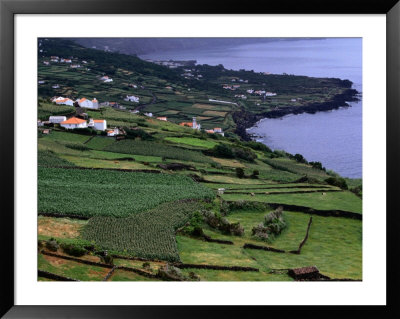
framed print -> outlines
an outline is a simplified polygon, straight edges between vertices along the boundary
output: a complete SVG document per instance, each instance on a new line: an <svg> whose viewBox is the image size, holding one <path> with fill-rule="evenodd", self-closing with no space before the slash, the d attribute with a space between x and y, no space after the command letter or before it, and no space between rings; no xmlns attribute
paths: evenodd
<svg viewBox="0 0 400 319"><path fill-rule="evenodd" d="M397 313L394 290L397 280L394 269L397 218L394 183L398 176L399 32L400 5L396 1L342 2L286 1L269 5L224 6L205 2L198 7L178 1L163 3L155 1L1 1L1 106L4 196L2 243L2 314L6 318L35 317L105 317L215 316L252 311L303 314L328 310L340 316L366 312L389 318Z"/></svg>

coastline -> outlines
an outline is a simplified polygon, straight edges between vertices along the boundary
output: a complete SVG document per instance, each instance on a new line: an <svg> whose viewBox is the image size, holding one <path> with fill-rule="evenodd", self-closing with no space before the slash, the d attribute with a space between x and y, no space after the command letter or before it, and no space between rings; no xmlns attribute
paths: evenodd
<svg viewBox="0 0 400 319"><path fill-rule="evenodd" d="M314 114L317 112L333 110L342 107L351 107L347 102L352 102L359 101L358 95L361 94L357 90L350 88L342 93L334 96L332 100L321 103L312 103L302 106L290 106L269 111L264 113L254 114L243 109L232 114L233 119L237 126L235 132L239 137L245 141L249 141L254 140L254 135L247 133L247 129L251 128L259 121L266 118L279 118L291 114L298 114L305 113Z"/></svg>

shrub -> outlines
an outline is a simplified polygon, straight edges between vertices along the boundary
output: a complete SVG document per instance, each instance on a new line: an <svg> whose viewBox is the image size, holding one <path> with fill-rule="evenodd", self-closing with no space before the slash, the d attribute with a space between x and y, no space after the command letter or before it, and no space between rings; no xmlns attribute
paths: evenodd
<svg viewBox="0 0 400 319"><path fill-rule="evenodd" d="M236 170L236 176L239 178L243 178L245 175L243 168L237 167Z"/></svg>
<svg viewBox="0 0 400 319"><path fill-rule="evenodd" d="M58 242L53 238L49 238L51 239L47 240L45 245L48 250L55 252L58 250L59 246Z"/></svg>
<svg viewBox="0 0 400 319"><path fill-rule="evenodd" d="M325 171L325 168L323 167L321 162L317 162L317 161L315 162L309 162L309 163L312 167L316 169L323 170Z"/></svg>
<svg viewBox="0 0 400 319"><path fill-rule="evenodd" d="M176 267L169 264L166 264L158 269L158 276L162 279L164 280L181 281L185 280L185 278L182 273L180 269Z"/></svg>
<svg viewBox="0 0 400 319"><path fill-rule="evenodd" d="M244 233L244 228L239 224L241 223L234 223L230 224L228 220L220 215L220 214L209 211L203 210L202 212L204 219L205 222L211 227L219 230L225 234L229 235L231 234L237 236L242 236Z"/></svg>
<svg viewBox="0 0 400 319"><path fill-rule="evenodd" d="M205 151L207 154L218 157L227 158L233 158L235 157L233 152L231 148L226 144L222 143L224 144L219 144L215 145L212 149Z"/></svg>
<svg viewBox="0 0 400 319"><path fill-rule="evenodd" d="M262 143L254 141L248 141L250 142L246 142L245 145L255 150L261 151L269 153L273 152L272 151L269 147Z"/></svg>
<svg viewBox="0 0 400 319"><path fill-rule="evenodd" d="M124 129L126 133L126 138L129 139L134 139L138 137L142 139L140 140L154 140L154 137L149 134L145 131L141 129L132 129L125 127L124 128Z"/></svg>
<svg viewBox="0 0 400 319"><path fill-rule="evenodd" d="M87 252L87 250L83 247L77 245L71 244L67 244L63 243L62 242L61 247L66 254L77 257L80 257L86 254Z"/></svg>
<svg viewBox="0 0 400 319"><path fill-rule="evenodd" d="M330 185L338 187L342 189L347 190L348 188L348 186L345 179L340 177L330 177L326 179L325 178L325 182L329 184Z"/></svg>
<svg viewBox="0 0 400 319"><path fill-rule="evenodd" d="M259 175L259 171L257 170L253 170L253 172L251 176L250 177L254 179L257 179Z"/></svg>
<svg viewBox="0 0 400 319"><path fill-rule="evenodd" d="M97 132L91 128L77 128L71 131L74 133L86 135L97 135Z"/></svg>
<svg viewBox="0 0 400 319"><path fill-rule="evenodd" d="M264 218L264 222L258 225L252 229L252 235L262 240L266 241L270 241L275 238L275 236L279 235L287 226L287 225L283 217L283 210L281 206L274 211L268 214Z"/></svg>

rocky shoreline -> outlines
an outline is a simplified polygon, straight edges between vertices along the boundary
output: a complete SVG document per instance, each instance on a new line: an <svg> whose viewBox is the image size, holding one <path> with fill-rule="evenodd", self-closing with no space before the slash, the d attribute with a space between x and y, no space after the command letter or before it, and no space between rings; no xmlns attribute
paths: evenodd
<svg viewBox="0 0 400 319"><path fill-rule="evenodd" d="M235 133L245 141L249 141L252 140L252 136L245 130L252 127L260 120L266 118L278 118L290 114L295 114L308 113L313 114L322 111L328 111L342 107L351 106L346 102L352 102L359 101L358 95L361 93L354 89L347 89L342 93L335 96L329 101L322 103L312 103L302 106L292 106L276 109L260 114L254 114L243 109L232 114L234 120L236 124L236 128Z"/></svg>

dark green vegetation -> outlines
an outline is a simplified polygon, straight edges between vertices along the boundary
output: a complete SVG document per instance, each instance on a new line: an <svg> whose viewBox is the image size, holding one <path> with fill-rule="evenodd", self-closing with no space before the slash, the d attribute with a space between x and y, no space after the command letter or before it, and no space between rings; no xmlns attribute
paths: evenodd
<svg viewBox="0 0 400 319"><path fill-rule="evenodd" d="M107 151L119 153L132 154L162 157L166 159L173 159L185 161L204 162L211 162L211 160L205 156L200 152L175 147L160 143L144 141L123 140L118 142L113 143L107 146L104 150Z"/></svg>
<svg viewBox="0 0 400 319"><path fill-rule="evenodd" d="M184 225L195 211L201 209L201 204L193 201L182 201L178 202L171 202L163 204L151 210L139 213L127 218L103 217L95 217L90 220L84 231L83 238L90 240L103 247L116 251L122 251L135 256L151 259L157 259L175 262L180 260L175 238L175 230Z"/></svg>
<svg viewBox="0 0 400 319"><path fill-rule="evenodd" d="M211 199L215 196L209 189L197 184L188 178L180 175L137 173L132 173L113 171L46 168L39 167L38 171L39 175L38 194L39 202L38 211L63 214L75 214L81 216L105 216L126 217L135 213L152 208L164 202L188 198Z"/></svg>
<svg viewBox="0 0 400 319"><path fill-rule="evenodd" d="M309 163L299 154L292 155L282 151L273 151L261 143L240 140L234 133L237 125L233 120L234 111L252 109L258 98L254 96L242 101L234 100L233 92L221 89L223 83L230 83L233 76L248 80L240 89L256 87L278 92L276 97L267 98L253 109L258 115L278 104L285 108L285 100L295 96L304 96L298 103L325 101L346 88L348 83L333 79L264 75L245 71L236 73L219 67L195 66L203 78L196 80L185 79L179 70L172 70L128 56L87 49L68 43L48 40L50 46L44 45L44 57L39 58L39 77L47 82L39 87L39 119L54 115L75 113L75 108L53 105L47 100L51 96L87 97L119 102L129 108L137 107L121 100L127 93L141 96L141 110L169 117L167 122L109 107L86 111L90 117L107 120L108 125L127 129L128 136L121 140L91 132L65 131L55 124L48 135L38 134L38 212L70 217L38 216L39 240L53 243L40 248L87 261L114 263L119 266L130 267L138 271L118 269L106 280L157 280L140 272L144 270L155 276L168 261L207 265L255 267L259 272L203 269L181 269L183 276L195 280L258 280L292 280L285 272L273 270L316 265L324 275L334 278L362 279L362 181L342 178L324 169L321 163ZM103 280L111 269L46 255L39 255L39 269L79 280ZM46 66L40 63L50 55L74 57L76 63L85 59L89 62L84 68L72 69L62 63ZM297 250L305 235L310 213L313 219L308 238L300 254L282 253L242 248L246 243L288 251ZM174 123L190 120L193 115L206 128L222 127L226 133L225 137L180 126ZM251 232L260 225L269 229L267 241ZM101 83L98 78L104 72L115 80L111 83ZM290 207L272 218L268 217L280 205ZM238 105L209 102L209 98L233 101ZM61 89L50 89L56 80ZM146 258L151 260L131 260L123 258ZM137 83L137 89L129 87L128 83ZM332 216L332 211L345 213Z"/></svg>

